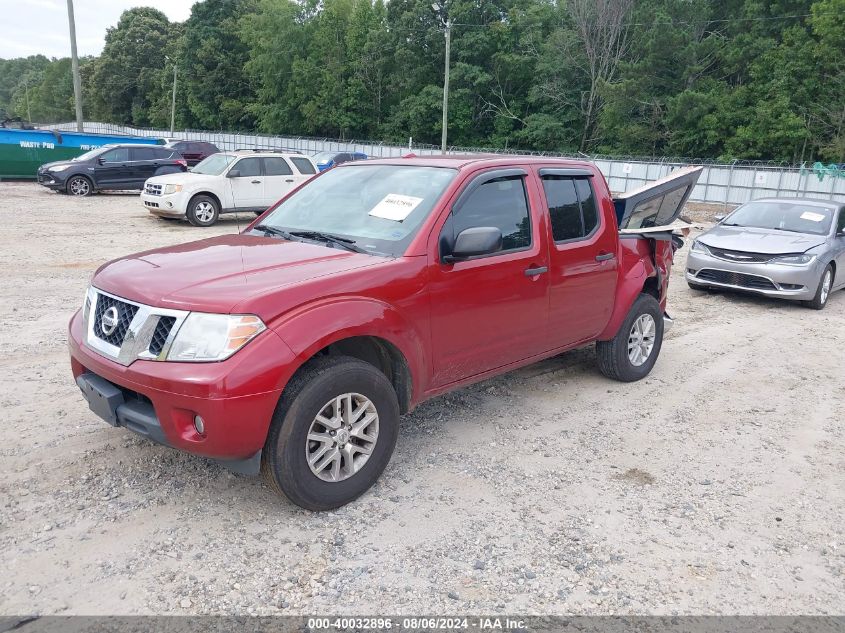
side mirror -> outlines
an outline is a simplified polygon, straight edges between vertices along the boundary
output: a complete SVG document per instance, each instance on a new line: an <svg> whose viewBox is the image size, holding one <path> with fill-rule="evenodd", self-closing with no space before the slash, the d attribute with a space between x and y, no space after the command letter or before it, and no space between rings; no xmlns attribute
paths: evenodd
<svg viewBox="0 0 845 633"><path fill-rule="evenodd" d="M723 214L718 214L720 215L715 215L714 218L717 223L720 222L722 222L727 216Z"/></svg>
<svg viewBox="0 0 845 633"><path fill-rule="evenodd" d="M471 257L490 254L501 250L503 243L501 230L496 227L472 227L464 230L458 234L451 254L443 257L444 263L450 263Z"/></svg>
<svg viewBox="0 0 845 633"><path fill-rule="evenodd" d="M104 165L106 161L105 160L105 159L101 157L97 159L97 163L100 165Z"/></svg>
<svg viewBox="0 0 845 633"><path fill-rule="evenodd" d="M237 178L241 176L241 171L237 169L233 169L228 172L227 177L230 178Z"/></svg>

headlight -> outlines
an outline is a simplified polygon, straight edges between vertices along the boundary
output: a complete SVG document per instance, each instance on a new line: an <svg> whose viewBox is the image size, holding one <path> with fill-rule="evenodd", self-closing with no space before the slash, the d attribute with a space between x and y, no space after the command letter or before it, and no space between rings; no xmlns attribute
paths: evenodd
<svg viewBox="0 0 845 633"><path fill-rule="evenodd" d="M698 240L694 240L692 244L691 249L693 251L704 253L708 255L711 255L709 248Z"/></svg>
<svg viewBox="0 0 845 633"><path fill-rule="evenodd" d="M48 171L53 172L60 172L65 170L69 168L71 166L67 165L58 165L60 166L56 166L48 168Z"/></svg>
<svg viewBox="0 0 845 633"><path fill-rule="evenodd" d="M224 360L233 354L266 328L259 317L252 315L229 315L192 312L179 329L166 359L172 361L202 362Z"/></svg>
<svg viewBox="0 0 845 633"><path fill-rule="evenodd" d="M801 254L799 255L787 255L773 258L770 263L793 265L806 265L815 260L816 256L807 254Z"/></svg>
<svg viewBox="0 0 845 633"><path fill-rule="evenodd" d="M163 191L163 195L168 195L179 192L182 190L183 185L179 184L166 184Z"/></svg>

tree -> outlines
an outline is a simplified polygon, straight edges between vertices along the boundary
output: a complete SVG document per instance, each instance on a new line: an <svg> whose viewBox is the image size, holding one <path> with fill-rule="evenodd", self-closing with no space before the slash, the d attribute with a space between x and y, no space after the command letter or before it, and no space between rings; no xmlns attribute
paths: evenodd
<svg viewBox="0 0 845 633"><path fill-rule="evenodd" d="M150 108L155 96L165 64L163 52L167 48L170 36L170 24L166 16L156 9L141 7L124 11L116 27L108 29L102 54L94 63L90 83L90 101L87 109L97 118L120 123L142 126L150 124Z"/></svg>

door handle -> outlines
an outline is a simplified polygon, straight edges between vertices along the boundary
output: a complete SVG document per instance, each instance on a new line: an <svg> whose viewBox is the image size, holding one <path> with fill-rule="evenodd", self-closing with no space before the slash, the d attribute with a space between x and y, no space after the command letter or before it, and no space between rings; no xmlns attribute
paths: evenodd
<svg viewBox="0 0 845 633"><path fill-rule="evenodd" d="M524 272L525 276L529 277L539 275L548 272L548 266L537 267L527 268Z"/></svg>
<svg viewBox="0 0 845 633"><path fill-rule="evenodd" d="M609 260L615 258L615 254L613 253L604 253L602 254L596 255L595 260L600 262L603 261Z"/></svg>
<svg viewBox="0 0 845 633"><path fill-rule="evenodd" d="M292 179L286 179L285 182L288 183L292 183L295 181Z"/></svg>
<svg viewBox="0 0 845 633"><path fill-rule="evenodd" d="M259 180L252 180L251 183L254 184L259 184L262 182Z"/></svg>

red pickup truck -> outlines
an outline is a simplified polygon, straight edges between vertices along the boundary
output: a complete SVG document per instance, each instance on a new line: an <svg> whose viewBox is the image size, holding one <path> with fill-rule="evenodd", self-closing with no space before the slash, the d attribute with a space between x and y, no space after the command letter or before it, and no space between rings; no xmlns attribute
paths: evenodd
<svg viewBox="0 0 845 633"><path fill-rule="evenodd" d="M241 233L131 255L103 265L94 275L83 305L69 323L69 342L73 374L92 411L114 426L122 426L162 444L221 461L236 472L265 475L272 486L306 509L331 509L350 502L371 487L388 463L396 441L400 416L428 398L595 341L600 371L613 378L629 382L647 376L657 359L668 318L664 312L674 243L666 226L678 216L699 174L691 169L614 200L600 171L591 163L542 157L464 157L400 158L349 163L327 171L290 193Z"/></svg>

